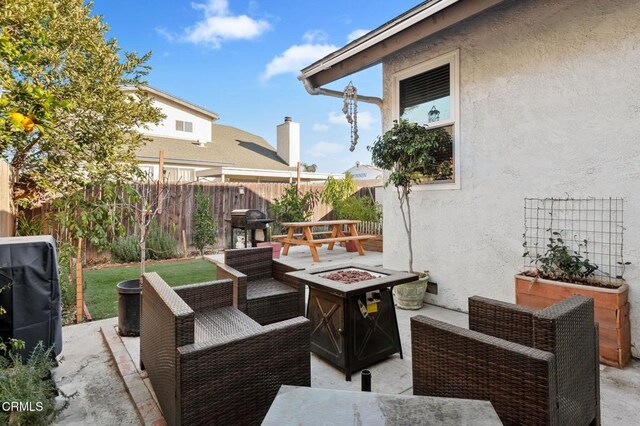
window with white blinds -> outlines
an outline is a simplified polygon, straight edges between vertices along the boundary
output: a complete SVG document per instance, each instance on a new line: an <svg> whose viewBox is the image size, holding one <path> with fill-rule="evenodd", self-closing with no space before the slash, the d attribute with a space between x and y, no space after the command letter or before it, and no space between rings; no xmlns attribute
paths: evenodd
<svg viewBox="0 0 640 426"><path fill-rule="evenodd" d="M423 185L429 189L451 189L459 188L459 158L458 103L459 95L458 80L459 70L458 50L434 59L418 64L410 68L394 74L395 112L395 118L424 125L433 128L442 128L452 135L452 145L437 160L450 163L453 178L439 181L422 181L433 185Z"/></svg>
<svg viewBox="0 0 640 426"><path fill-rule="evenodd" d="M176 130L179 131L189 132L193 132L193 123L188 121L186 121L176 120Z"/></svg>
<svg viewBox="0 0 640 426"><path fill-rule="evenodd" d="M164 171L165 179L169 182L177 182L184 183L191 182L195 181L195 170L191 168L165 167L164 166Z"/></svg>

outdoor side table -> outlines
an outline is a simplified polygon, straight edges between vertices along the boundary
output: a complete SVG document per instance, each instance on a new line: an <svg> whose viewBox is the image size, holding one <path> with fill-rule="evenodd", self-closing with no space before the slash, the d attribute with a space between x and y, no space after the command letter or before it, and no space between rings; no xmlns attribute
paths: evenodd
<svg viewBox="0 0 640 426"><path fill-rule="evenodd" d="M406 395L395 395L366 392L358 392L300 387L283 385L276 396L261 426L299 425L314 426L334 425L339 426L365 425L369 426L396 425L427 425L452 426L464 425L485 426L502 424L492 405L489 401Z"/></svg>
<svg viewBox="0 0 640 426"><path fill-rule="evenodd" d="M344 371L346 380L350 382L352 373L369 366L397 352L402 358L402 351L391 287L418 279L416 274L357 264L349 264L317 268L286 273L301 283L309 286L309 294L307 306L307 317L311 322L311 351L333 365ZM323 277L331 272L355 271L367 271L376 278L349 284L331 280Z"/></svg>

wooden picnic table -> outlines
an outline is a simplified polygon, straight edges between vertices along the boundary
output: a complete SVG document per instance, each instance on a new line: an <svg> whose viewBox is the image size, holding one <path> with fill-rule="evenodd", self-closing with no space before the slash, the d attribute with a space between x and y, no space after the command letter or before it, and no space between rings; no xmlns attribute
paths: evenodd
<svg viewBox="0 0 640 426"><path fill-rule="evenodd" d="M333 249L335 243L347 242L352 241L356 247L359 255L366 255L360 241L372 239L373 235L359 235L356 226L361 221L355 220L332 220L328 221L302 222L288 222L280 224L288 229L287 235L276 235L271 237L284 244L282 254L287 256L290 245L307 245L311 252L314 261L319 263L319 256L316 249L327 242L329 251ZM327 231L312 232L315 227L327 227L331 229ZM346 235L343 230L343 226L347 228L350 235ZM318 236L322 238L314 239L314 236ZM299 233L294 232L299 229Z"/></svg>

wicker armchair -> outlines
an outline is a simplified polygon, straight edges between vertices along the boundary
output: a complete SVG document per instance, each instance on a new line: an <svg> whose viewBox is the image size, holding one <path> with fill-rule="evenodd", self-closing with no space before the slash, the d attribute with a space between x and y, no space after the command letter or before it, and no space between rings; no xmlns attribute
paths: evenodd
<svg viewBox="0 0 640 426"><path fill-rule="evenodd" d="M600 425L598 332L594 317L594 303L592 297L574 296L541 310L500 302L476 296L469 299L469 330L454 326L422 316L411 318L412 362L414 394L473 399L490 400L503 423L507 425Z"/></svg>
<svg viewBox="0 0 640 426"><path fill-rule="evenodd" d="M234 305L253 319L263 325L299 316L304 316L304 304L305 288L289 277L285 273L299 270L278 261L272 260L272 247L260 247L258 248L230 249L225 251L225 260L224 264L217 263L217 279L231 279L234 284Z"/></svg>
<svg viewBox="0 0 640 426"><path fill-rule="evenodd" d="M300 317L263 327L232 306L232 281L223 280L171 288L155 273L143 274L140 349L141 367L146 369L166 421L168 425L260 425L281 385L310 386L310 331L309 320Z"/></svg>

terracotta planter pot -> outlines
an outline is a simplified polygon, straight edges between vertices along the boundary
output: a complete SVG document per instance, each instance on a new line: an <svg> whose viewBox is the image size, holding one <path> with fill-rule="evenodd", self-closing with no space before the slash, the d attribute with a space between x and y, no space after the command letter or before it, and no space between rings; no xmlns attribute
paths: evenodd
<svg viewBox="0 0 640 426"><path fill-rule="evenodd" d="M272 247L273 251L272 259L277 259L280 257L280 253L282 246L282 244L277 242L259 242L261 243L257 243L257 247L268 247L268 246Z"/></svg>
<svg viewBox="0 0 640 426"><path fill-rule="evenodd" d="M595 314L595 321L599 323L599 346L601 363L620 368L624 367L631 357L630 336L630 320L629 316L630 306L628 302L628 286L625 282L617 289L602 288L596 287L535 278L522 275L515 275L515 282L516 304L542 309L559 301L574 294L578 294L594 298Z"/></svg>
<svg viewBox="0 0 640 426"><path fill-rule="evenodd" d="M348 241L346 242L345 243L346 251L349 252L357 252L357 247L354 241ZM352 234L349 232L344 232L345 237L346 236L350 236Z"/></svg>

